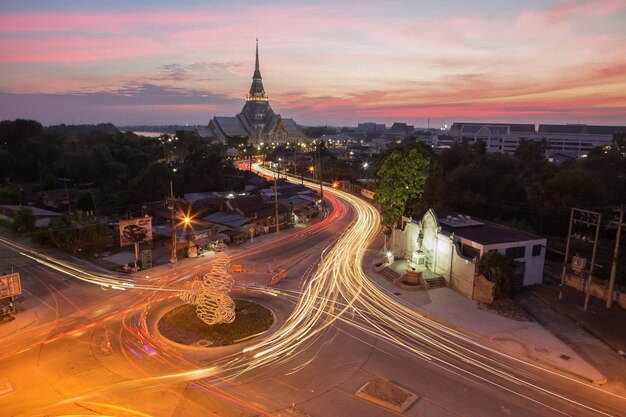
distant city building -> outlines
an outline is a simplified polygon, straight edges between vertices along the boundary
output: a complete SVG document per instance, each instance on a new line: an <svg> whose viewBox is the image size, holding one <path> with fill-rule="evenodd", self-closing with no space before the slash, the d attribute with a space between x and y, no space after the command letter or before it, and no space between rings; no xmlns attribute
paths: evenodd
<svg viewBox="0 0 626 417"><path fill-rule="evenodd" d="M475 143L481 141L485 143L487 152L513 154L517 148L520 141L524 139L529 140L536 140L535 124L515 124L493 123L466 123L454 122L450 129L449 135L457 141L465 140L469 143Z"/></svg>
<svg viewBox="0 0 626 417"><path fill-rule="evenodd" d="M352 134L340 133L339 134L333 135L324 135L321 137L316 139L316 140L321 141L344 142L357 142L358 140L359 139Z"/></svg>
<svg viewBox="0 0 626 417"><path fill-rule="evenodd" d="M385 124L381 124L370 122L366 122L364 123L359 123L356 130L357 132L362 133L366 135L373 134L377 134L385 132L386 128Z"/></svg>
<svg viewBox="0 0 626 417"><path fill-rule="evenodd" d="M537 135L539 139L547 139L549 150L553 150L577 152L578 156L586 154L592 149L596 147L608 145L612 144L613 135L617 133L626 133L626 126L596 126L580 124L552 125L543 124L539 125Z"/></svg>
<svg viewBox="0 0 626 417"><path fill-rule="evenodd" d="M428 130L426 131L414 131L413 136L417 142L423 143L434 148L438 146L438 134Z"/></svg>
<svg viewBox="0 0 626 417"><path fill-rule="evenodd" d="M389 132L396 138L403 138L410 137L413 133L414 129L414 125L408 125L403 122L394 122Z"/></svg>
<svg viewBox="0 0 626 417"><path fill-rule="evenodd" d="M485 143L487 152L513 154L521 140L545 140L549 151L565 151L574 157L585 155L593 148L610 144L615 133L626 132L626 127L620 126L594 126L577 124L555 125L540 125L536 130L534 124L479 123L454 122L448 134L457 142L464 140L471 144L481 141Z"/></svg>
<svg viewBox="0 0 626 417"><path fill-rule="evenodd" d="M275 143L298 142L307 139L293 120L289 118L283 118L272 110L262 82L259 64L258 41L257 39L255 68L253 76L253 80L242 111L234 117L215 117L210 121L208 126L214 138L224 142L229 138L247 138L249 144L259 145L263 143Z"/></svg>

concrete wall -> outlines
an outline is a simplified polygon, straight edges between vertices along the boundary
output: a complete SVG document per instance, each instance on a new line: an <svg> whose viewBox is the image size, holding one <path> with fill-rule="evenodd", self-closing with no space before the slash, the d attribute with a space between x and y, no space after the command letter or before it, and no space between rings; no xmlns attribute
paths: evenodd
<svg viewBox="0 0 626 417"><path fill-rule="evenodd" d="M476 263L472 260L463 257L460 253L457 245L451 245L453 251L452 264L452 268L449 275L449 283L451 287L456 289L464 295L470 298L473 296L474 281L476 272Z"/></svg>
<svg viewBox="0 0 626 417"><path fill-rule="evenodd" d="M493 301L493 295L495 283L492 282L486 279L482 274L477 274L474 281L474 286L472 299L483 302L492 303Z"/></svg>
<svg viewBox="0 0 626 417"><path fill-rule="evenodd" d="M592 281L590 287L590 295L605 301L608 299L608 281L604 281L600 283ZM565 281L565 285L575 289L581 292L585 292L585 288L586 280L577 275L570 274L566 274ZM613 295L614 303L625 309L626 309L626 292L623 292L616 290Z"/></svg>

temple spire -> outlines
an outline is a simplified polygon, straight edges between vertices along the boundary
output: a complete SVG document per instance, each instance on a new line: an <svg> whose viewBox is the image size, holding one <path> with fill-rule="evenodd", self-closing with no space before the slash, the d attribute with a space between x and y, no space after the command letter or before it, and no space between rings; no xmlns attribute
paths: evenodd
<svg viewBox="0 0 626 417"><path fill-rule="evenodd" d="M258 37L256 40L256 51L255 68L253 76L253 80L247 100L267 100L262 82L262 77L261 77L259 61L258 42Z"/></svg>

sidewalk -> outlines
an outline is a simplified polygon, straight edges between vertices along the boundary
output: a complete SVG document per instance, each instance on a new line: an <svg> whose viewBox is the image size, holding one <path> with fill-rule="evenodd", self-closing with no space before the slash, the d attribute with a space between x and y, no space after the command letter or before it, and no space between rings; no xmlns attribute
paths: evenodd
<svg viewBox="0 0 626 417"><path fill-rule="evenodd" d="M13 319L4 319L0 321L0 336L3 338L11 336L33 325L39 318L35 308L26 310L19 311L15 314Z"/></svg>
<svg viewBox="0 0 626 417"><path fill-rule="evenodd" d="M407 291L395 286L381 275L373 271L371 264L366 258L365 270L371 280L394 296L412 305L419 311L432 318L446 323L458 330L493 344L494 348L509 355L525 360L531 360L543 365L597 384L606 383L606 378L570 347L537 322L508 319L492 312L479 309L477 302L469 299L450 288L439 288L426 291Z"/></svg>
<svg viewBox="0 0 626 417"><path fill-rule="evenodd" d="M546 283L545 284L532 289L532 293L555 310L572 320L593 335L604 342L617 352L626 352L626 316L626 311L614 303L611 310L606 309L606 302L591 296L587 312L583 310L585 294L572 288L565 287L563 300L559 300L559 286L554 284ZM626 353L622 353L626 357Z"/></svg>

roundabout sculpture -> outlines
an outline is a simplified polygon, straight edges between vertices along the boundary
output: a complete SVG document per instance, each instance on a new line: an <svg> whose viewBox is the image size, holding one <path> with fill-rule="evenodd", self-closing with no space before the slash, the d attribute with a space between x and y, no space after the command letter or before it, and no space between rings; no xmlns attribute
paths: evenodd
<svg viewBox="0 0 626 417"><path fill-rule="evenodd" d="M216 254L211 263L211 270L202 277L195 276L193 281L189 285L189 289L181 294L180 297L185 303L195 305L197 316L208 325L224 323L232 323L235 319L235 304L229 293L232 288L234 281L229 271L230 267L230 258L226 251L226 247L222 242L216 245Z"/></svg>

